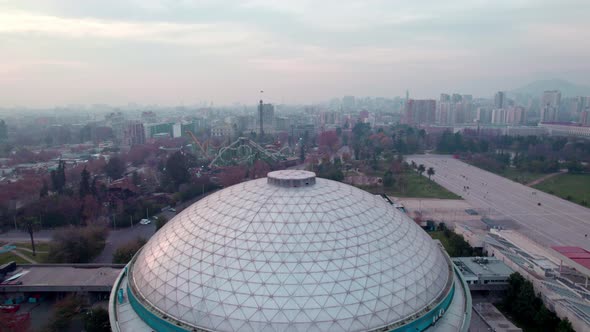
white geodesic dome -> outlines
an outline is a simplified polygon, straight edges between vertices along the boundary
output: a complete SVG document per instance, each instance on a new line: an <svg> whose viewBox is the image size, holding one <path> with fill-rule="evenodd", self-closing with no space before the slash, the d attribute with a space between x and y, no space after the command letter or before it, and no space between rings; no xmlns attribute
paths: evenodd
<svg viewBox="0 0 590 332"><path fill-rule="evenodd" d="M215 331L363 331L388 326L414 317L439 298L450 278L448 261L433 240L409 218L379 197L342 183L315 177L314 173L302 171L279 171L269 173L268 177L239 184L210 195L182 211L150 239L130 266L130 283L140 303L152 307L172 320L197 328Z"/></svg>

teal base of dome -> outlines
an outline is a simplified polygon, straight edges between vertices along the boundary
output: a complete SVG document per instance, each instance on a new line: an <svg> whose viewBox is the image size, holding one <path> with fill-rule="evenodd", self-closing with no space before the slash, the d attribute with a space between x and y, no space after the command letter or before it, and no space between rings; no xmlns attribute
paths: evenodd
<svg viewBox="0 0 590 332"><path fill-rule="evenodd" d="M455 289L455 285L453 285L449 292L443 301L442 301L434 308L426 314L407 324L398 328L392 330L389 332L416 332L423 331L432 326L442 317L449 307L452 301L454 295Z"/></svg>
<svg viewBox="0 0 590 332"><path fill-rule="evenodd" d="M163 332L185 332L190 331L170 321L163 319L146 308L138 301L129 287L127 287L127 295L129 302L136 313L144 322L156 331ZM423 331L435 324L443 315L451 304L455 290L454 284L444 300L426 314L407 324L390 331L393 332L416 332Z"/></svg>

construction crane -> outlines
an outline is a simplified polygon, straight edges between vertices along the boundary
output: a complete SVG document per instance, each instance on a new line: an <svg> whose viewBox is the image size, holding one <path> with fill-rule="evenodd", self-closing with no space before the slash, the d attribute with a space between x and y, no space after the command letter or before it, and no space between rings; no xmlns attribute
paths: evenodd
<svg viewBox="0 0 590 332"><path fill-rule="evenodd" d="M212 158L210 149L217 150L224 146L225 142L221 142L217 147L212 140L213 139L208 139L202 143L203 142L199 141L192 131L186 129L185 133L186 133L191 137L193 141L202 153L203 157L208 158Z"/></svg>
<svg viewBox="0 0 590 332"><path fill-rule="evenodd" d="M204 145L202 144L201 143L193 133L192 131L188 130L187 130L184 132L191 136L192 140L201 151L203 156L207 158L209 156L208 151L208 141L209 140L205 141Z"/></svg>

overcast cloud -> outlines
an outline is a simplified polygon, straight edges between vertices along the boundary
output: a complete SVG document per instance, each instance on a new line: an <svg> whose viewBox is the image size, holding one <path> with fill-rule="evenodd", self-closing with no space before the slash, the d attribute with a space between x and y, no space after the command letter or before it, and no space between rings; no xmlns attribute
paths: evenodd
<svg viewBox="0 0 590 332"><path fill-rule="evenodd" d="M210 101L218 105L239 102L251 104L257 99L259 90L265 90L265 98L273 102L308 103L344 95L391 97L404 94L406 89L415 97L435 97L441 92L470 93L479 96L490 96L496 90L509 90L536 79L559 78L590 85L590 1L501 0L421 1L252 0L248 1L218 0L187 1L125 0L74 1L66 0L0 0L0 105L48 106L72 103L98 103L121 104L130 102L172 105Z"/></svg>

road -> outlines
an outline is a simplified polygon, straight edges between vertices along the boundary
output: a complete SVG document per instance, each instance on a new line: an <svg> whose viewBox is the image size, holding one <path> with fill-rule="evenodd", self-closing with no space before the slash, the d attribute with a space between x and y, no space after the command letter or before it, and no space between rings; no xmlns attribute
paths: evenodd
<svg viewBox="0 0 590 332"><path fill-rule="evenodd" d="M110 232L103 251L94 261L96 263L111 263L113 254L116 250L118 248L132 240L139 237L149 240L156 231L155 223L153 220L152 223L148 225L137 224L132 228L125 228ZM176 214L197 201L216 191L211 191L210 193L206 193L186 202L178 204L175 207L176 212L168 211L161 212L157 214L158 218L163 216L170 221Z"/></svg>
<svg viewBox="0 0 590 332"><path fill-rule="evenodd" d="M118 248L136 238L142 238L148 240L155 233L156 229L155 223L153 221L151 224L147 225L136 224L135 226L116 230L112 230L110 231L104 248L101 254L95 258L94 263L112 263L113 254L116 250Z"/></svg>
<svg viewBox="0 0 590 332"><path fill-rule="evenodd" d="M0 242L10 243L17 242L30 242L30 237L28 233L21 231L12 230L7 232L0 234ZM34 240L41 242L49 242L52 238L54 230L41 230L34 233Z"/></svg>
<svg viewBox="0 0 590 332"><path fill-rule="evenodd" d="M436 182L455 194L459 195L475 208L488 209L501 217L514 220L520 227L520 232L541 245L548 246L554 245L571 246L578 246L590 250L590 209L575 204L557 197L523 185L460 161L449 156L431 155L413 155L406 158L409 162L413 161L417 164L424 164L426 168L433 167L436 173L432 178Z"/></svg>

